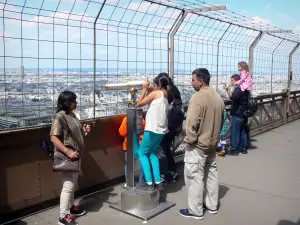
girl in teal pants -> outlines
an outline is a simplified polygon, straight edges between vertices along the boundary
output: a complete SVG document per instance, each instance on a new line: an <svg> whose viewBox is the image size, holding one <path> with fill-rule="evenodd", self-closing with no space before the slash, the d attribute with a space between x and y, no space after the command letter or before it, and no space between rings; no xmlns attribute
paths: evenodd
<svg viewBox="0 0 300 225"><path fill-rule="evenodd" d="M147 90L149 93L149 82L144 83L142 92L136 105L140 107L150 103L146 116L146 123L144 135L139 150L139 155L146 182L140 185L139 188L149 190L154 188L154 183L156 188L161 186L160 170L159 161L157 155L156 155L158 147L164 136L168 131L168 121L167 117L169 108L168 99L167 101L168 93L167 95L168 78L164 76L160 77L156 77L153 81L153 88L154 90L145 97ZM153 171L154 181L152 180L151 166Z"/></svg>

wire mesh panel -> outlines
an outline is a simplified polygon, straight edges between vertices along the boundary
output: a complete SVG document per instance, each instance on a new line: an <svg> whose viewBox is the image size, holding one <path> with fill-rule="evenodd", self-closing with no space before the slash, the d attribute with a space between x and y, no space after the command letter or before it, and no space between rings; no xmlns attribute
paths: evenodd
<svg viewBox="0 0 300 225"><path fill-rule="evenodd" d="M185 0L69 0L0 0L0 130L35 126L50 123L56 109L58 94L65 90L70 90L76 93L78 102L76 112L80 119L85 119L119 114L125 112L129 95L127 91L109 92L104 89L105 83L121 82L133 80L153 79L159 72L168 72L170 65L170 35L184 10L200 9L213 6L207 3L194 0L189 1ZM222 83L227 83L231 75L238 72L236 64L240 61L248 62L250 45L261 31L266 32L277 28L226 10L206 10L199 12L189 11L175 35L174 50L174 80L182 95L185 104L194 92L190 84L192 70L201 67L207 68L212 75L211 86L215 88L222 94ZM287 87L288 57L290 52L300 40L298 35L286 33L265 34L254 50L254 78L253 92L257 95L262 93L279 92ZM294 54L292 90L299 89L299 50Z"/></svg>
<svg viewBox="0 0 300 225"><path fill-rule="evenodd" d="M254 59L253 78L252 76L253 82L253 89L252 93L255 95L270 93L272 92L272 80L271 75L274 71L274 54L276 50L282 43L282 39L272 36L265 34L262 38L258 43L254 50ZM288 70L288 69L286 69L285 76Z"/></svg>
<svg viewBox="0 0 300 225"><path fill-rule="evenodd" d="M102 4L101 2L74 0L67 1L31 0L25 0L7 1L1 0L0 6L1 22L1 67L5 83L1 97L2 129L16 127L24 127L49 123L54 113L58 96L63 90L70 90L75 92L77 96L77 111L80 117L90 117L87 113L93 109L93 103L92 99L93 93L93 41L92 37L93 31L93 23Z"/></svg>
<svg viewBox="0 0 300 225"><path fill-rule="evenodd" d="M273 93L286 92L286 91L288 87L288 71L289 59L289 55L292 51L296 45L296 43L285 40L282 40L275 50L272 53L272 57L273 61L271 69L271 93Z"/></svg>
<svg viewBox="0 0 300 225"><path fill-rule="evenodd" d="M219 47L220 49L218 57L219 58L218 78L218 89L221 93L223 91L223 97L227 96L222 89L223 83L229 83L230 77L234 74L241 74L238 70L238 63L242 61L248 63L249 55L249 48L252 43L259 33L258 31L249 30L245 28L234 25L231 25L226 32L223 37L219 42Z"/></svg>
<svg viewBox="0 0 300 225"><path fill-rule="evenodd" d="M300 90L300 47L298 47L298 48L294 54L292 58L292 72L293 72L291 84L291 90L294 91Z"/></svg>
<svg viewBox="0 0 300 225"><path fill-rule="evenodd" d="M187 103L194 91L191 85L191 77L192 71L199 67L207 68L211 74L217 74L217 38L220 38L228 26L227 24L223 23L193 14L188 14L175 36L174 45L174 63L175 67L174 76L174 80L180 90L184 102ZM212 85L216 85L215 80L211 80Z"/></svg>
<svg viewBox="0 0 300 225"><path fill-rule="evenodd" d="M129 92L125 90L117 92L104 91L104 83L124 82L130 80L135 80L152 79L161 72L167 72L168 68L168 34L170 29L179 15L180 11L169 7L144 1L126 1L110 1L104 6L103 11L97 21L97 68L101 68L104 75L97 74L96 80L98 99L97 97L96 116L106 116L124 113L127 106Z"/></svg>

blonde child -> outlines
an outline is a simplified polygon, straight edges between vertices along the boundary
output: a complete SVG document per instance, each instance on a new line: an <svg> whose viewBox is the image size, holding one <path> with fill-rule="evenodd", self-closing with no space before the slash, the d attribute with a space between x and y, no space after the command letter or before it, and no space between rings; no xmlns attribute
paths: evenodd
<svg viewBox="0 0 300 225"><path fill-rule="evenodd" d="M243 61L242 61L238 63L238 69L240 73L240 79L237 83L237 86L238 84L243 92L244 90L247 98L251 97L250 96L250 93L252 89L252 79L250 74L249 73L249 68L247 63Z"/></svg>

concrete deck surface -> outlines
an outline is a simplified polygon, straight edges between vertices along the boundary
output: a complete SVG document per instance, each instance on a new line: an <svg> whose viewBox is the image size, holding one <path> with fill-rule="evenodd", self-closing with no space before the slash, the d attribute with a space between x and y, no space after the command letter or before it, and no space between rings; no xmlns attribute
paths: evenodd
<svg viewBox="0 0 300 225"><path fill-rule="evenodd" d="M260 135L253 138L252 145L254 146L247 155L240 154L239 156L227 156L224 158L218 158L219 175L220 183L220 206L219 213L215 215L206 212L203 220L196 220L180 217L178 210L187 206L187 195L182 176L183 169L180 165L179 170L181 175L179 180L174 184L170 184L166 189L168 200L176 203L176 206L148 221L148 225L165 225L169 224L176 225L192 225L196 224L211 225L284 225L300 225L300 119L294 122ZM132 225L142 224L143 221L111 209L108 205L116 203L120 200L120 192L124 190L121 186L117 186L79 200L81 205L88 211L87 215L78 219L79 224L88 225L115 225L119 224ZM19 225L30 224L34 225L51 224L57 224L59 210L58 206L51 209L23 219L13 224Z"/></svg>

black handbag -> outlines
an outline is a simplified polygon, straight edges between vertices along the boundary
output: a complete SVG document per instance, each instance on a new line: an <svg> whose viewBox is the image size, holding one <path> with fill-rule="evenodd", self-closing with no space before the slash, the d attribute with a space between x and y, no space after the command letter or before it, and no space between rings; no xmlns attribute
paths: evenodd
<svg viewBox="0 0 300 225"><path fill-rule="evenodd" d="M71 159L65 154L60 151L55 147L54 149L53 162L53 171L58 172L75 172L79 173L80 169L80 158L75 159ZM68 148L74 151L76 151L76 146L74 140L74 136L72 132L69 127L68 123L64 115L62 115L65 121L66 126L69 133L72 138L73 142L73 146L69 145L65 146Z"/></svg>

